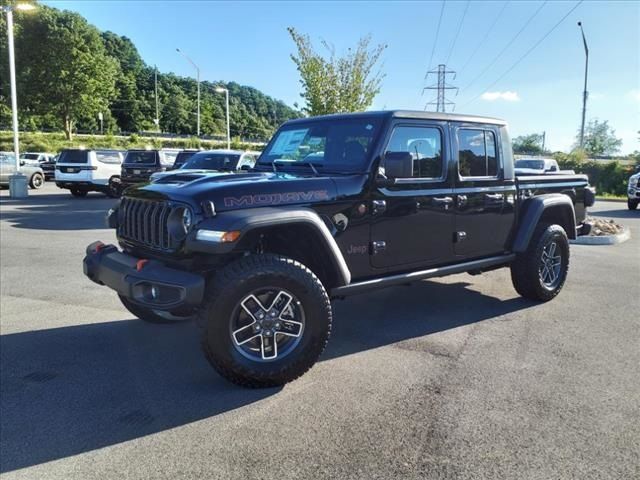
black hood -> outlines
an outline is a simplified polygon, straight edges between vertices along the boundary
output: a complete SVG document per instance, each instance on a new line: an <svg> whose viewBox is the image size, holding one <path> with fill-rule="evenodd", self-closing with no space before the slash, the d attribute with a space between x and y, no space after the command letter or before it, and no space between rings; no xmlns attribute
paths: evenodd
<svg viewBox="0 0 640 480"><path fill-rule="evenodd" d="M333 177L322 175L318 176L300 175L282 172L223 173L217 172L188 172L182 173L177 170L175 174L165 176L152 183L141 184L127 189L123 196L153 199L166 199L191 204L198 212L203 202L213 201L217 212L253 207L304 204L310 204L335 200L339 194Z"/></svg>

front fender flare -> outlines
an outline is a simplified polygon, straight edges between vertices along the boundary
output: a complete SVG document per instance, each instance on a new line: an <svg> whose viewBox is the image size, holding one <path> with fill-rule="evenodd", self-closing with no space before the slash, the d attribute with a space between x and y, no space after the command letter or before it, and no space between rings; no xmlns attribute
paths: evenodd
<svg viewBox="0 0 640 480"><path fill-rule="evenodd" d="M544 213L552 209L557 209L561 211L563 220L562 225L570 239L576 239L576 230L575 209L572 200L568 195L557 193L550 193L541 195L525 200L520 220L518 229L515 236L512 250L518 253L526 251L535 229Z"/></svg>
<svg viewBox="0 0 640 480"><path fill-rule="evenodd" d="M326 248L331 262L336 271L340 286L348 285L351 281L351 274L342 254L331 232L316 212L308 208L300 207L283 207L275 208L261 207L221 212L217 216L205 220L199 223L196 230L192 231L187 237L185 247L189 251L217 254L232 253L249 232L264 228L300 224L308 226L318 235ZM220 243L198 240L196 239L197 229L203 229L219 231L240 231L240 237L234 243Z"/></svg>

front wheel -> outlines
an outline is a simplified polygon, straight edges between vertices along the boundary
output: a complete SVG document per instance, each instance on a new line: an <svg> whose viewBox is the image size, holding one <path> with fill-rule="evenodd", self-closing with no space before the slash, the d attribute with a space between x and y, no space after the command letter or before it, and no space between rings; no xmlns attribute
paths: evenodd
<svg viewBox="0 0 640 480"><path fill-rule="evenodd" d="M569 243L565 230L559 225L541 224L536 228L526 251L517 255L516 259L511 266L511 274L512 282L517 292L522 296L531 300L548 301L558 295L566 280L569 264Z"/></svg>
<svg viewBox="0 0 640 480"><path fill-rule="evenodd" d="M177 316L164 311L149 309L138 305L132 302L124 296L118 295L120 300L125 308L136 317L146 322L159 324L174 323L182 322L191 320L193 316Z"/></svg>
<svg viewBox="0 0 640 480"><path fill-rule="evenodd" d="M628 205L628 209L631 210L636 210L638 206L639 202L639 200L635 199L628 199L627 203Z"/></svg>
<svg viewBox="0 0 640 480"><path fill-rule="evenodd" d="M204 327L202 345L206 358L218 373L235 384L253 388L279 386L295 379L312 367L324 349L330 334L332 319L330 300L322 283L307 267L292 259L272 254L262 254L244 257L221 269L210 282L205 303L199 312L199 323Z"/></svg>
<svg viewBox="0 0 640 480"><path fill-rule="evenodd" d="M44 184L44 178L42 174L38 173L34 173L31 178L30 181L30 187L33 189L40 189Z"/></svg>

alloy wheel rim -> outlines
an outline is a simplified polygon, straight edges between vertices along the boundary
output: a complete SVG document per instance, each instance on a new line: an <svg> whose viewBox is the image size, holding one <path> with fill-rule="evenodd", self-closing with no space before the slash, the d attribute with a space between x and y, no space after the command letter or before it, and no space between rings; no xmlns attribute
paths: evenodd
<svg viewBox="0 0 640 480"><path fill-rule="evenodd" d="M235 308L230 324L230 333L233 344L236 350L245 357L255 362L267 362L281 359L289 355L296 348L300 341L304 330L305 318L304 310L300 302L292 293L280 288L269 287L253 291L244 297Z"/></svg>
<svg viewBox="0 0 640 480"><path fill-rule="evenodd" d="M551 241L544 246L540 259L539 276L540 280L545 287L549 289L556 288L560 282L561 276L562 256L559 246L556 241Z"/></svg>

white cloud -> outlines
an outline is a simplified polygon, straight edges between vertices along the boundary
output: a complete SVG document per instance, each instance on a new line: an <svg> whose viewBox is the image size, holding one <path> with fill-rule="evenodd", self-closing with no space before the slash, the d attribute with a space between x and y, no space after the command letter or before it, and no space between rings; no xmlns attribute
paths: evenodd
<svg viewBox="0 0 640 480"><path fill-rule="evenodd" d="M497 91L495 92L487 92L483 93L481 97L483 100L490 101L502 100L510 102L516 102L521 100L517 92L513 91L505 91L503 92Z"/></svg>
<svg viewBox="0 0 640 480"><path fill-rule="evenodd" d="M640 102L640 90L636 89L633 89L627 93L633 99Z"/></svg>

